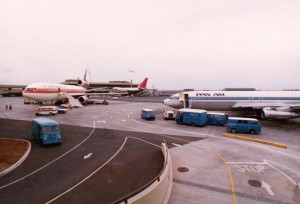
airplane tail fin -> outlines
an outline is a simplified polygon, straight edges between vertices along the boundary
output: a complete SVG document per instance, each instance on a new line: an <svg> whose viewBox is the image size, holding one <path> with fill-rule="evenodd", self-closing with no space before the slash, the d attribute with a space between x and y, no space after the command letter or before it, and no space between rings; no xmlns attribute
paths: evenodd
<svg viewBox="0 0 300 204"><path fill-rule="evenodd" d="M86 76L87 72L87 68L86 68L83 80L86 81L87 81Z"/></svg>
<svg viewBox="0 0 300 204"><path fill-rule="evenodd" d="M139 84L138 88L141 89L145 89L147 85L148 78L146 78Z"/></svg>
<svg viewBox="0 0 300 204"><path fill-rule="evenodd" d="M83 80L78 79L77 83L79 87L80 86L86 88L89 86L89 82L86 80L86 76L87 70L86 68Z"/></svg>

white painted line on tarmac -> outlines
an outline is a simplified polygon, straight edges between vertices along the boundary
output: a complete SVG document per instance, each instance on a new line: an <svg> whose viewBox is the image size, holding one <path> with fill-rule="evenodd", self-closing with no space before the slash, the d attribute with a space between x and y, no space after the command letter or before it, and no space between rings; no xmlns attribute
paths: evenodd
<svg viewBox="0 0 300 204"><path fill-rule="evenodd" d="M66 194L71 191L84 182L96 173L101 169L109 162L121 151L125 144L128 138L129 137L126 137L123 143L116 153L102 165L88 176L78 183L72 187L56 197L51 200L45 203L48 204L56 200L62 196Z"/></svg>
<svg viewBox="0 0 300 204"><path fill-rule="evenodd" d="M269 194L271 195L275 195L273 191L272 190L270 185L263 181L260 182L262 182L262 186L261 187L266 189Z"/></svg>
<svg viewBox="0 0 300 204"><path fill-rule="evenodd" d="M94 153L90 153L86 155L84 155L84 160L90 158L93 154Z"/></svg>
<svg viewBox="0 0 300 204"><path fill-rule="evenodd" d="M137 121L133 119L131 120L137 123L139 123L145 125L151 126L155 128L156 128L160 127L159 128L169 129L175 131L186 133L194 134L202 136L207 136L207 134L204 134L192 132L188 131L180 130L172 128L169 128L161 126L152 125L138 121Z"/></svg>
<svg viewBox="0 0 300 204"><path fill-rule="evenodd" d="M40 168L25 176L21 178L10 183L0 187L0 189L2 189L9 186L14 184L25 179L26 178L36 173L45 168L51 164L55 162L68 154L77 148L82 144L88 139L89 139L91 135L92 135L94 131L96 126L95 125L95 121L93 121L94 127L92 131L84 140L74 147L62 155L53 160Z"/></svg>
<svg viewBox="0 0 300 204"><path fill-rule="evenodd" d="M169 128L161 126L150 125L146 123L143 123L139 121L132 119L132 121L145 125L152 126L157 128L158 127L166 129L170 129L171 130L180 132L184 133L188 133L197 135L201 136L205 136L209 138L212 138L221 139L233 142L240 144L244 144L248 146L252 146L258 148L277 153L287 156L297 158L295 159L300 159L300 157L298 156L297 156L283 152L269 148L266 147L262 145L258 145L253 143L251 143L244 141L234 140L232 139L219 136L213 136L205 134L198 133L189 131L185 131L172 128ZM136 127L135 129L137 129ZM146 132L145 130L144 132Z"/></svg>
<svg viewBox="0 0 300 204"><path fill-rule="evenodd" d="M172 145L177 147L181 147L181 145L175 143L171 143Z"/></svg>
<svg viewBox="0 0 300 204"><path fill-rule="evenodd" d="M294 172L295 173L300 174L300 172L297 171L283 165L269 160L264 160L267 164L272 163L276 164L289 170Z"/></svg>
<svg viewBox="0 0 300 204"><path fill-rule="evenodd" d="M229 164L243 164L258 165L266 165L269 163L265 162L226 162Z"/></svg>
<svg viewBox="0 0 300 204"><path fill-rule="evenodd" d="M296 186L297 186L297 183L291 178L286 174L272 165L269 163L268 164L268 165L279 172L286 177ZM266 161L267 163L267 160L263 160Z"/></svg>

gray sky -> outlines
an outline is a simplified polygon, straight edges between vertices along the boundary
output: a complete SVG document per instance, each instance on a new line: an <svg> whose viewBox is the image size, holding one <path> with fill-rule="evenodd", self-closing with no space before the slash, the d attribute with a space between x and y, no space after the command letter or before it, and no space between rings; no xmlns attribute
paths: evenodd
<svg viewBox="0 0 300 204"><path fill-rule="evenodd" d="M299 88L300 64L300 0L294 0L125 0L0 0L0 84L29 84L35 82L44 82L59 83L66 79L82 77L88 65L92 77L92 81L131 80L138 83L145 77L149 77L148 88L155 84L155 88L162 89L180 89L184 88L205 89L221 89L227 87L252 87L260 89L272 89ZM132 74L128 69L136 71Z"/></svg>

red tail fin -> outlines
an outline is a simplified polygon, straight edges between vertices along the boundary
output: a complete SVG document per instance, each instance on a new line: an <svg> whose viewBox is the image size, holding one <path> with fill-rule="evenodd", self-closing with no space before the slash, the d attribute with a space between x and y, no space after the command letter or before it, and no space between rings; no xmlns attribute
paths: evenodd
<svg viewBox="0 0 300 204"><path fill-rule="evenodd" d="M148 78L146 78L139 84L138 88L141 89L145 89L147 85Z"/></svg>

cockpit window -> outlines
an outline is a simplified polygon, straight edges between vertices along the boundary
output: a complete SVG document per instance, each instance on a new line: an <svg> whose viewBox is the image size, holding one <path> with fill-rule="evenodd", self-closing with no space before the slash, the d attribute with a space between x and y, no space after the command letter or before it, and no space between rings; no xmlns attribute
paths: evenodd
<svg viewBox="0 0 300 204"><path fill-rule="evenodd" d="M35 88L26 88L26 90L31 91L35 91L37 89Z"/></svg>

